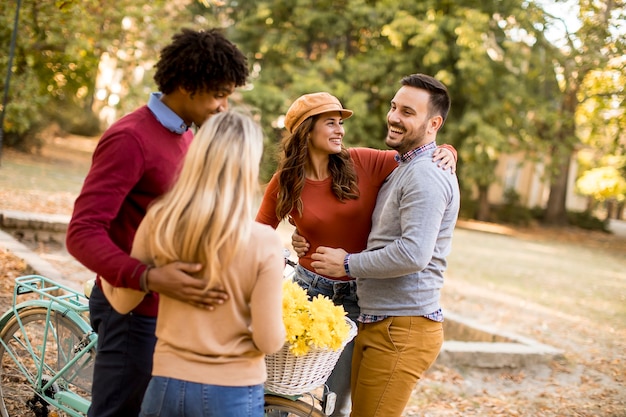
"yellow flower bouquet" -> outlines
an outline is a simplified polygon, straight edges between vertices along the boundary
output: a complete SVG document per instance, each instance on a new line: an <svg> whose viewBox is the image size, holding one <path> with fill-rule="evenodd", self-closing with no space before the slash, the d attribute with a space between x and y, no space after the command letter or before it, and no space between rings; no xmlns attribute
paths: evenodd
<svg viewBox="0 0 626 417"><path fill-rule="evenodd" d="M286 330L286 343L279 352L265 357L267 372L266 389L271 392L288 395L298 395L312 390L324 384L328 378L346 344L356 335L356 324L347 318L343 306L335 306L329 298L319 295L310 300L305 290L292 280L285 280L283 286L283 319Z"/></svg>
<svg viewBox="0 0 626 417"><path fill-rule="evenodd" d="M318 294L310 301L305 290L296 283L290 280L285 280L283 284L283 319L286 330L286 341L292 354L299 356L307 354L312 347L335 350L342 348L351 328L345 318L346 313L342 306L337 306L327 297Z"/></svg>

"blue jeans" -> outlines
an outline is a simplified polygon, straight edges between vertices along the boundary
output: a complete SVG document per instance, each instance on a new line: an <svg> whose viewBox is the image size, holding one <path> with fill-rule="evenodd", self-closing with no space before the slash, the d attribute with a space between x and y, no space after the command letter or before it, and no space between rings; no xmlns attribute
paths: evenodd
<svg viewBox="0 0 626 417"><path fill-rule="evenodd" d="M348 318L356 322L360 311L358 306L355 281L339 281L329 279L308 270L301 266L297 266L294 281L307 290L309 297L313 297L319 294L329 297L335 305L342 305L348 314ZM351 404L350 381L352 357L354 345L354 340L346 345L335 367L326 383L330 390L337 394L337 400L335 410L331 416L334 417L346 417L350 416Z"/></svg>
<svg viewBox="0 0 626 417"><path fill-rule="evenodd" d="M118 314L111 306L99 287L94 286L89 302L91 324L98 337L92 388L92 402L88 412L88 417L137 417L145 390L151 377L153 356L156 339L155 332L156 318L137 315L132 313L125 315Z"/></svg>
<svg viewBox="0 0 626 417"><path fill-rule="evenodd" d="M263 384L237 387L210 385L191 382L166 377L154 376L149 383L142 405L139 417L263 417L264 411L264 395Z"/></svg>

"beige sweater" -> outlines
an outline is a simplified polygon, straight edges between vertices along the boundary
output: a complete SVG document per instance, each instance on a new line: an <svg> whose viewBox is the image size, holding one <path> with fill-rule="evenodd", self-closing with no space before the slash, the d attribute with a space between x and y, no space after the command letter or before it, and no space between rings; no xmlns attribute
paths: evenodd
<svg viewBox="0 0 626 417"><path fill-rule="evenodd" d="M200 383L227 386L243 386L261 384L266 380L266 370L264 356L278 351L285 343L285 331L282 319L282 276L284 265L281 241L277 232L268 226L254 223L248 244L235 259L228 275L223 277L225 289L229 295L229 300L211 312L161 295L156 329L157 343L154 355L153 375L168 377ZM147 263L152 263L152 257L147 248L147 232L150 226L144 221L138 229L133 246L132 256Z"/></svg>

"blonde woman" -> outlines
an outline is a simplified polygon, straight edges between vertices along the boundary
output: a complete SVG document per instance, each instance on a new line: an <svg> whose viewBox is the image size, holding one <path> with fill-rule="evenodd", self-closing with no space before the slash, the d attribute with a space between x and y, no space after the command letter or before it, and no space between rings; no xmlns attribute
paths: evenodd
<svg viewBox="0 0 626 417"><path fill-rule="evenodd" d="M196 277L205 281L207 289L220 285L229 294L230 300L210 311L161 295L156 328L157 339L152 377L142 403L140 416L201 416L218 415L224 417L263 416L263 384L266 378L264 356L279 350L284 343L285 333L282 317L282 298L281 283L284 264L281 239L271 227L254 222L253 200L258 186L258 174L263 142L261 128L246 115L232 111L215 115L202 125L188 151L179 178L171 190L152 205L137 231L131 255L144 262L157 266L176 261L198 263L206 266ZM124 289L116 289L106 292L113 306L119 308L141 294Z"/></svg>

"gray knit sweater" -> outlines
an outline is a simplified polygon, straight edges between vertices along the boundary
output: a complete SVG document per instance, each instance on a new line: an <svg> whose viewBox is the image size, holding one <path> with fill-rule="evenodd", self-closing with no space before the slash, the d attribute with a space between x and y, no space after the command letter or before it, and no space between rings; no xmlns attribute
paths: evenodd
<svg viewBox="0 0 626 417"><path fill-rule="evenodd" d="M443 170L432 161L432 149L419 155L407 162L401 162L398 167L389 177L379 192L373 216L373 223L366 251L350 256L349 264L350 274L357 277L357 291L361 312L367 314L397 316L420 316L432 313L439 309L440 290L443 285L443 274L447 266L446 257L450 252L452 236L458 215L460 200L460 195L457 176Z"/></svg>

